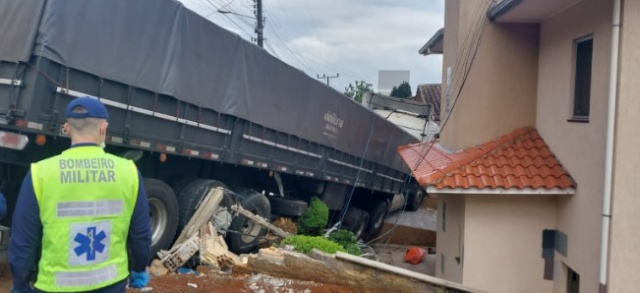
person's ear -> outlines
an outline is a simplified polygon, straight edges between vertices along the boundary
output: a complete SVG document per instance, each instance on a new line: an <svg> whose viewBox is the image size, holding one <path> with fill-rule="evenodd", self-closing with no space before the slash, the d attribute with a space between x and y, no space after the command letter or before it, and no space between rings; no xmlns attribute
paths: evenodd
<svg viewBox="0 0 640 293"><path fill-rule="evenodd" d="M69 124L68 122L65 122L63 126L63 129L64 133L68 135L70 133L70 129Z"/></svg>
<svg viewBox="0 0 640 293"><path fill-rule="evenodd" d="M106 136L108 124L109 123L105 121L105 123L104 121L101 127L101 135L102 135Z"/></svg>

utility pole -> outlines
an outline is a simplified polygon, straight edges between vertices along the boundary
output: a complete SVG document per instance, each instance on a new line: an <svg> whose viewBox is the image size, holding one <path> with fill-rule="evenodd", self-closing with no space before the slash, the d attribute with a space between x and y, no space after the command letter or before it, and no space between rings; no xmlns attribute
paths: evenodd
<svg viewBox="0 0 640 293"><path fill-rule="evenodd" d="M264 39L263 35L264 25L262 6L262 0L254 0L256 4L255 9L257 23L256 24L255 32L257 35L257 42L258 46L263 47L263 43Z"/></svg>
<svg viewBox="0 0 640 293"><path fill-rule="evenodd" d="M330 83L330 79L333 78L337 78L339 77L339 73L337 73L336 76L328 76L325 74L322 75L324 76L317 75L317 79L326 79L326 82L329 87Z"/></svg>

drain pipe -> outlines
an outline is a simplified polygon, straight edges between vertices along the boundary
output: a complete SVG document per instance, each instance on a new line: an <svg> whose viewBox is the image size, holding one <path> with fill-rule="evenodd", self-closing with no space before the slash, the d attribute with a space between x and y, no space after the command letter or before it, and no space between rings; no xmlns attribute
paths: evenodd
<svg viewBox="0 0 640 293"><path fill-rule="evenodd" d="M600 284L599 293L607 293L608 262L610 230L611 206L613 162L615 124L616 117L617 95L620 34L621 18L621 0L614 0L613 11L612 41L610 67L609 91L608 96L608 108L606 138L605 165L603 207L602 216L602 227L599 280Z"/></svg>

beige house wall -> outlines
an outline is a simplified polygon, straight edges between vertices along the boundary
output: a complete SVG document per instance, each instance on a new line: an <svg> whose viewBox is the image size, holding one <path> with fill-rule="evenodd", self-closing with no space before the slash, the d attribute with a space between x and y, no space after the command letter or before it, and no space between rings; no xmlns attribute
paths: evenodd
<svg viewBox="0 0 640 293"><path fill-rule="evenodd" d="M437 252L436 259L436 277L443 278L454 282L461 283L463 279L461 262L456 261L456 256L461 258L464 233L465 217L465 205L464 196L458 195L438 195L438 225L436 245ZM446 215L446 230L443 230L443 214ZM444 273L442 270L442 261L444 258Z"/></svg>
<svg viewBox="0 0 640 293"><path fill-rule="evenodd" d="M546 20L541 24L536 127L551 149L578 183L576 195L558 200L558 229L568 236L568 255L566 259L559 255L556 259L560 262L557 267L566 270L561 264L565 264L580 275L580 292L598 292L598 278L604 167L608 82L611 45L611 29L612 1L586 0ZM573 103L573 48L574 40L593 33L594 46L592 72L590 115L588 123L567 122L571 118ZM556 271L556 281L555 292L566 292L566 272Z"/></svg>
<svg viewBox="0 0 640 293"><path fill-rule="evenodd" d="M536 114L536 85L538 61L538 42L539 28L537 24L505 25L488 22L485 10L479 12L479 7L487 1L466 1L461 4L459 0L448 0L445 4L445 25L443 71L443 94L441 119L447 119L446 100L447 68L451 67L453 71L451 87L450 105L454 105L459 88L463 83L464 66L456 65L456 60L460 57L470 56L471 51L465 45L469 31L475 32L482 23L487 21L478 50L467 79L455 105L453 113L442 130L441 141L445 146L456 150L482 143L496 138L520 127L534 125Z"/></svg>
<svg viewBox="0 0 640 293"><path fill-rule="evenodd" d="M618 97L614 162L613 200L612 207L609 270L609 287L608 292L637 292L640 287L640 279L638 275L638 266L640 259L640 155L639 147L640 141L640 84L638 80L640 76L640 1L632 1L626 0L624 4L620 54L619 83L619 93Z"/></svg>
<svg viewBox="0 0 640 293"><path fill-rule="evenodd" d="M544 229L554 229L556 222L555 208L556 196L530 195L471 195L466 197L465 210L465 216L468 220L465 224L465 245L463 284L470 287L497 293L530 292L553 292L553 281L544 280L544 261L542 257L542 234Z"/></svg>

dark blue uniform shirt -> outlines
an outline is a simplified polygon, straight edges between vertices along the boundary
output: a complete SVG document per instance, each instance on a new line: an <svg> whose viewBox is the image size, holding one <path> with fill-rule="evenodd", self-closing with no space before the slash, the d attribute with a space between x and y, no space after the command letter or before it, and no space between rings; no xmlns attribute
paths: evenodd
<svg viewBox="0 0 640 293"><path fill-rule="evenodd" d="M39 208L33 187L31 174L29 170L23 181L14 211L11 231L12 235L8 255L10 267L14 278L13 285L15 290L29 292L29 283L33 276L37 275L37 267L40 257L43 225L39 216ZM151 244L150 222L149 211L143 180L139 172L139 190L130 225L128 236L128 245L130 261L130 270L141 272L145 270L151 256L150 248ZM111 292L125 292L126 279L118 283L94 292L106 293ZM94 144L79 144L71 147L80 147Z"/></svg>

